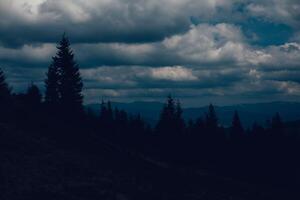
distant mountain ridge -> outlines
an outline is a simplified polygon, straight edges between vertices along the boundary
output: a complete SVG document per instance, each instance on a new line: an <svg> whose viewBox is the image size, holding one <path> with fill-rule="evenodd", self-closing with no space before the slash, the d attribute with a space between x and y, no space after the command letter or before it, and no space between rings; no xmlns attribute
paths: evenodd
<svg viewBox="0 0 300 200"><path fill-rule="evenodd" d="M271 102L267 103L240 104L227 106L215 106L219 119L221 124L225 126L230 126L234 110L237 110L240 116L242 122L245 127L249 127L255 122L256 122L262 125L266 125L267 120L271 118L276 112L279 112L281 117L285 121L291 121L300 120L300 103L296 102ZM160 102L140 102L125 103L117 102L112 102L112 106L126 111L131 114L136 114L140 113L143 117L149 124L154 125L157 121L159 117L160 112L164 104ZM183 117L187 120L192 119L196 119L200 117L204 118L205 113L207 110L207 106L201 106L203 107L189 108L183 108ZM86 106L97 113L99 113L100 108L100 104L90 104Z"/></svg>

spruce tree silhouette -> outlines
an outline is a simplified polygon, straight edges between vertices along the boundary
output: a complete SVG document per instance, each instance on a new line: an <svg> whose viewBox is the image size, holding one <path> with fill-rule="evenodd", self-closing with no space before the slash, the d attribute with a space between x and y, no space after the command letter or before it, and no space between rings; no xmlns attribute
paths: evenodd
<svg viewBox="0 0 300 200"><path fill-rule="evenodd" d="M6 81L6 78L1 68L0 71L0 113L1 111L0 117L0 121L3 122L3 121L7 122L11 117L12 101L11 90L8 85Z"/></svg>
<svg viewBox="0 0 300 200"><path fill-rule="evenodd" d="M217 141L220 139L218 133L219 126L218 123L218 118L215 111L214 107L211 103L208 108L208 113L206 113L205 123L206 137L207 140L212 141L212 140Z"/></svg>
<svg viewBox="0 0 300 200"><path fill-rule="evenodd" d="M45 94L45 109L48 113L43 116L47 119L47 130L55 129L51 132L63 132L67 133L72 132L78 132L82 131L84 124L85 118L83 105L83 95L81 94L83 85L78 66L74 59L74 55L70 45L69 40L64 33L62 37L57 46L57 50L56 55L52 58L52 62L48 69L47 76L45 82L46 91Z"/></svg>
<svg viewBox="0 0 300 200"><path fill-rule="evenodd" d="M284 134L284 125L278 112L272 117L271 124L271 128L270 128L272 139L273 137L273 141L277 141L278 142L280 141Z"/></svg>
<svg viewBox="0 0 300 200"><path fill-rule="evenodd" d="M35 106L39 106L41 104L42 100L42 95L39 89L36 85L32 83L28 88L27 91L26 96L26 100L28 104L29 105L33 107Z"/></svg>
<svg viewBox="0 0 300 200"><path fill-rule="evenodd" d="M156 127L156 130L159 134L167 136L169 135L174 136L177 131L178 131L176 128L176 123L178 120L179 114L181 115L181 113L177 113L176 112L176 106L173 98L172 98L170 94L167 99L167 102L165 103L163 108L160 114L160 117Z"/></svg>
<svg viewBox="0 0 300 200"><path fill-rule="evenodd" d="M46 90L45 101L48 106L53 107L59 110L60 114L68 118L72 118L80 116L83 112L83 95L81 94L83 85L78 66L74 59L74 55L72 50L70 47L70 43L68 39L64 33L62 38L57 47L57 51L56 55L52 58L52 62L48 69L47 78L45 81L46 86Z"/></svg>
<svg viewBox="0 0 300 200"><path fill-rule="evenodd" d="M106 104L104 101L102 101L100 111L100 119L99 128L102 134L106 135L107 136L111 136L111 134L113 131L113 127L114 119L112 107L110 102L109 100Z"/></svg>
<svg viewBox="0 0 300 200"><path fill-rule="evenodd" d="M264 127L260 125L256 122L254 122L252 126L251 134L250 134L252 137L253 141L257 142L256 143L266 139L264 132L265 134L265 130Z"/></svg>
<svg viewBox="0 0 300 200"><path fill-rule="evenodd" d="M206 113L206 126L210 129L216 129L218 126L218 119L213 105L211 103L208 108L208 113Z"/></svg>
<svg viewBox="0 0 300 200"><path fill-rule="evenodd" d="M46 73L47 77L45 81L45 85L46 89L45 94L45 103L48 108L49 108L48 112L54 111L54 109L58 110L60 101L59 87L60 83L60 73L58 65L58 59L57 57L53 57L52 60L52 64L49 66L47 74Z"/></svg>
<svg viewBox="0 0 300 200"><path fill-rule="evenodd" d="M242 125L237 111L235 111L233 116L231 128L231 138L233 141L237 141L241 140L243 136L244 130Z"/></svg>
<svg viewBox="0 0 300 200"><path fill-rule="evenodd" d="M8 98L11 94L11 90L8 85L6 81L6 77L5 77L4 73L0 67L0 101L7 99L7 96Z"/></svg>
<svg viewBox="0 0 300 200"><path fill-rule="evenodd" d="M178 99L176 103L175 117L175 121L176 121L174 125L175 127L176 125L176 129L178 133L182 134L184 132L185 128L185 123L182 117L183 110L182 110L180 101Z"/></svg>
<svg viewBox="0 0 300 200"><path fill-rule="evenodd" d="M23 97L21 95L21 102L19 100L19 107L21 103L22 105L20 106L24 107L22 109L25 113L27 117L28 118L22 119L20 121L24 121L25 126L31 130L37 130L43 126L41 124L43 119L41 118L42 104L42 95L39 89L35 84L31 83ZM23 99L23 103L22 100L22 98Z"/></svg>
<svg viewBox="0 0 300 200"><path fill-rule="evenodd" d="M128 117L126 112L122 110L120 110L117 108L116 107L114 112L115 124L116 126L119 130L119 132L122 132L126 130L127 128L128 121Z"/></svg>
<svg viewBox="0 0 300 200"><path fill-rule="evenodd" d="M83 86L83 84L79 70L78 65L74 59L74 55L70 47L70 43L68 39L64 34L59 44L58 49L57 56L58 62L57 62L60 72L60 79L59 90L61 101L61 105L63 110L67 113L80 115L83 110L83 95L81 94Z"/></svg>
<svg viewBox="0 0 300 200"><path fill-rule="evenodd" d="M106 102L108 103L102 102L101 107L101 116L100 116L105 124L110 125L112 125L114 119L113 112L112 108L111 103L110 101Z"/></svg>
<svg viewBox="0 0 300 200"><path fill-rule="evenodd" d="M142 118L140 114L139 114L135 116L133 116L131 117L129 122L131 129L131 130L136 137L137 134L142 135L141 132L142 134L145 130L145 123Z"/></svg>
<svg viewBox="0 0 300 200"><path fill-rule="evenodd" d="M24 106L30 116L30 118L34 118L31 120L37 120L38 114L40 114L41 110L42 100L42 95L39 89L36 85L32 83L28 88L26 94L25 92L24 101Z"/></svg>
<svg viewBox="0 0 300 200"><path fill-rule="evenodd" d="M181 107L179 102L176 104L173 98L169 95L165 104L160 114L160 117L158 122L156 126L156 130L157 134L161 138L160 143L160 147L163 152L167 154L163 155L165 156L169 159L174 160L179 158L179 156L181 149L179 146L182 145L181 140L180 140L183 134L182 134L184 130L184 122L181 115L182 113Z"/></svg>

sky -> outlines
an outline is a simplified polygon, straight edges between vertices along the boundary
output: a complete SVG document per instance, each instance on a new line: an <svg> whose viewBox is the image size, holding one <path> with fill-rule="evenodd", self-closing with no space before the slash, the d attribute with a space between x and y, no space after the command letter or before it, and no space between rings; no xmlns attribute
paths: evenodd
<svg viewBox="0 0 300 200"><path fill-rule="evenodd" d="M98 102L102 99L124 102L141 101L162 101L169 93L181 100L185 106L196 106L211 103L221 105L275 101L300 101L300 0L88 0L0 0L0 66L5 72L9 83L16 92L23 92L32 81L43 90L46 71L56 51L56 46L64 31L68 35L84 81L85 103Z"/></svg>

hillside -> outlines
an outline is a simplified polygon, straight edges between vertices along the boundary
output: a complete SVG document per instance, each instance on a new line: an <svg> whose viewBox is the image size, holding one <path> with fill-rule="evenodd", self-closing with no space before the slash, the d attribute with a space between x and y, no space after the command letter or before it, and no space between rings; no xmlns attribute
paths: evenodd
<svg viewBox="0 0 300 200"><path fill-rule="evenodd" d="M89 140L87 148L67 148L54 141L44 138L30 136L30 134L5 128L4 132L1 126L1 152L0 156L1 170L1 180L0 195L1 199L14 200L36 199L57 200L78 200L82 199L87 200L105 199L128 200L138 200L142 199L146 200L181 199L191 200L202 199L229 199L233 200L244 199L272 199L276 196L287 197L284 190L279 190L274 194L272 188L250 184L232 179L214 175L204 171L196 171L177 167L170 165L160 163L140 155L131 154L127 151L111 144L104 140L94 138L93 142Z"/></svg>

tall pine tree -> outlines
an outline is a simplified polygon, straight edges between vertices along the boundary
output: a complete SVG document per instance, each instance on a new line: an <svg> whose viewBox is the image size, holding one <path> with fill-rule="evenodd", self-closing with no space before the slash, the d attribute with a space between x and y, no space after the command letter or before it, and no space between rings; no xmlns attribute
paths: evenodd
<svg viewBox="0 0 300 200"><path fill-rule="evenodd" d="M61 75L59 91L61 100L62 108L69 112L77 111L78 112L83 111L83 105L82 107L83 100L83 96L81 93L83 85L79 70L78 65L74 60L74 55L70 47L69 39L64 35L58 47L57 57L58 57L58 64L60 71Z"/></svg>
<svg viewBox="0 0 300 200"><path fill-rule="evenodd" d="M36 85L32 83L28 88L27 90L26 97L26 103L32 107L36 107L40 105L42 101L42 95L39 89Z"/></svg>
<svg viewBox="0 0 300 200"><path fill-rule="evenodd" d="M182 111L181 106L179 100L176 104L174 100L169 94L167 101L162 110L160 116L156 129L157 132L164 135L168 135L172 136L177 135L183 132L185 126L184 121L182 118Z"/></svg>
<svg viewBox="0 0 300 200"><path fill-rule="evenodd" d="M49 66L47 74L46 73L47 77L45 81L46 90L45 93L45 102L48 107L50 107L51 111L53 109L58 108L58 107L60 100L59 88L60 80L60 76L59 69L57 63L57 57L53 57L53 60L51 65Z"/></svg>
<svg viewBox="0 0 300 200"><path fill-rule="evenodd" d="M216 130L218 127L218 119L213 105L211 103L208 108L208 113L206 115L206 125L208 129L212 130Z"/></svg>
<svg viewBox="0 0 300 200"><path fill-rule="evenodd" d="M240 140L242 138L244 131L244 130L242 125L237 111L235 111L233 116L231 130L231 139L234 140Z"/></svg>
<svg viewBox="0 0 300 200"><path fill-rule="evenodd" d="M83 85L78 66L74 59L74 55L72 50L70 47L70 43L68 39L64 34L62 38L57 47L57 51L56 55L52 58L52 63L48 70L46 82L46 92L45 101L52 106L59 108L61 112L70 116L75 115L75 116L83 112L83 95L81 94Z"/></svg>
<svg viewBox="0 0 300 200"><path fill-rule="evenodd" d="M185 129L185 122L183 118L182 117L183 110L182 110L180 101L178 100L177 99L176 105L176 109L175 113L176 119L175 125L177 129L177 130L179 133L183 133Z"/></svg>
<svg viewBox="0 0 300 200"><path fill-rule="evenodd" d="M0 71L0 99L1 101L11 95L11 91L9 87L8 86L7 81L6 83L6 78L3 71L2 70L1 68Z"/></svg>
<svg viewBox="0 0 300 200"><path fill-rule="evenodd" d="M0 113L1 111L0 117L0 121L8 121L8 120L10 117L10 109L12 109L11 92L11 90L8 85L6 81L6 78L2 70L0 68Z"/></svg>
<svg viewBox="0 0 300 200"><path fill-rule="evenodd" d="M271 123L271 135L272 135L274 139L278 139L282 137L284 133L284 123L282 121L280 116L278 112L273 116Z"/></svg>
<svg viewBox="0 0 300 200"><path fill-rule="evenodd" d="M206 139L212 141L216 142L220 141L224 139L223 137L224 137L220 131L219 122L214 106L211 103L208 108L208 113L206 113L205 124L206 134L205 134Z"/></svg>

